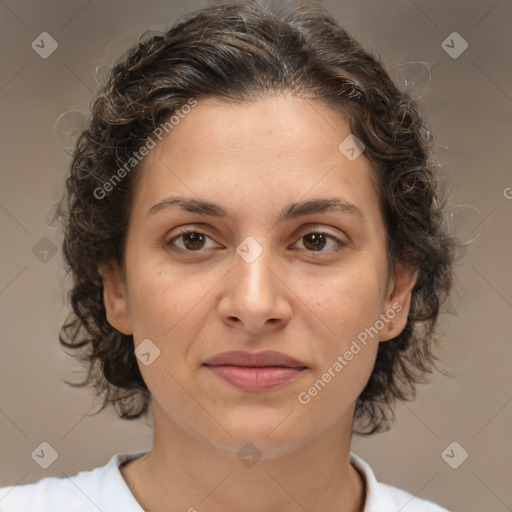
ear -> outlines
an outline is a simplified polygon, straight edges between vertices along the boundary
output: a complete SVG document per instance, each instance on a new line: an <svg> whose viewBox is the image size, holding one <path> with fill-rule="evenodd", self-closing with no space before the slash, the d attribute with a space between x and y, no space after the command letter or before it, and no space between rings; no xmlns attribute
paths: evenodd
<svg viewBox="0 0 512 512"><path fill-rule="evenodd" d="M129 335L133 333L126 292L126 287L122 273L117 264L110 263L104 263L99 266L98 270L103 280L103 297L107 316L107 320L111 326L124 334Z"/></svg>
<svg viewBox="0 0 512 512"><path fill-rule="evenodd" d="M395 265L395 275L390 277L386 298L383 305L383 310L381 316L386 322L385 326L379 333L379 341L386 341L399 335L406 326L408 314L409 314L412 291L416 283L419 272L418 270L410 270L403 265L397 262Z"/></svg>

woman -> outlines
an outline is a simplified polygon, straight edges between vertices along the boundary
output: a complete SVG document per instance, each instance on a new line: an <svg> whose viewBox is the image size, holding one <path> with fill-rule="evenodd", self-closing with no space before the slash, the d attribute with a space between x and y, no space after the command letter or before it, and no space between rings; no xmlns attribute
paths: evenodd
<svg viewBox="0 0 512 512"><path fill-rule="evenodd" d="M370 434L388 429L395 399L409 399L433 366L434 325L451 286L452 241L444 231L436 182L429 161L432 138L414 101L396 88L376 57L369 54L328 15L316 6L275 13L252 3L228 3L202 10L163 33L141 42L114 66L75 150L66 195L59 210L65 226L64 255L75 282L70 296L73 313L61 332L60 341L89 366L86 382L126 420L152 413L154 438L152 451L116 454L107 465L66 479L50 478L10 489L0 503L2 510L203 511L438 511L446 509L379 482L368 464L350 451L351 433Z"/></svg>

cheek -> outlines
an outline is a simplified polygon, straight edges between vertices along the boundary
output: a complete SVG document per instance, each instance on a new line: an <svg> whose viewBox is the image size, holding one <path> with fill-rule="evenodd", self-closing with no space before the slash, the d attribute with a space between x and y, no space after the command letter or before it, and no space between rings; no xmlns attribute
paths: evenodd
<svg viewBox="0 0 512 512"><path fill-rule="evenodd" d="M382 286L383 276L370 265L361 265L342 269L332 273L327 282L323 281L310 282L305 289L309 290L303 302L308 302L316 308L319 317L328 328L337 348L341 348L351 339L356 336L367 327L374 324L381 311L382 303Z"/></svg>
<svg viewBox="0 0 512 512"><path fill-rule="evenodd" d="M328 333L316 347L318 366L314 369L308 385L314 386L310 393L304 389L311 398L322 395L320 400L315 400L318 404L335 403L342 409L355 400L364 387L371 373L375 360L379 342L372 329L381 314L381 275L369 266L365 266L364 271L352 268L350 272L346 271L338 273L330 278L328 287L324 283L309 287L307 300L314 306L317 315L328 329L322 331Z"/></svg>
<svg viewBox="0 0 512 512"><path fill-rule="evenodd" d="M211 273L200 277L192 275L178 268L172 268L164 262L153 259L150 264L147 258L144 265L136 262L144 259L133 259L132 273L133 279L129 284L130 294L129 305L135 339L153 336L162 343L173 334L174 330L185 325L193 327L195 318L201 309L201 301L215 280L215 276Z"/></svg>
<svg viewBox="0 0 512 512"><path fill-rule="evenodd" d="M378 337L368 334L379 318L381 303L379 280L379 274L366 267L365 272L346 272L332 278L329 282L329 286L319 285L315 288L310 288L311 297L315 295L316 299L311 299L323 323L329 327L330 334L322 339L316 346L316 351L319 355L317 366L313 368L309 379L305 380L297 399L298 404L311 417L323 416L325 426L331 425L352 406L364 388L372 372L379 344Z"/></svg>
<svg viewBox="0 0 512 512"><path fill-rule="evenodd" d="M173 268L162 258L145 258L138 255L131 261L132 278L128 286L130 290L129 305L135 343L137 347L143 340L148 339L156 346L155 352L158 356L151 365L146 366L137 361L144 380L155 397L159 397L161 389L166 394L177 385L172 375L181 382L188 378L187 372L196 364L193 356L200 351L205 338L201 331L212 312L213 305L208 300L208 293L222 277L223 273L213 268L200 273L196 270Z"/></svg>

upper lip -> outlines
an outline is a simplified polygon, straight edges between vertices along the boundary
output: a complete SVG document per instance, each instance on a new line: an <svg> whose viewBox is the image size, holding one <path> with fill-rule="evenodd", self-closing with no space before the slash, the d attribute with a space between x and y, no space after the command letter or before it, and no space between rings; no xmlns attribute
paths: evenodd
<svg viewBox="0 0 512 512"><path fill-rule="evenodd" d="M265 350L256 353L245 351L235 351L225 352L214 356L205 361L203 364L211 366L222 366L227 365L249 367L268 367L273 366L299 368L308 368L305 364L294 358L283 353L270 350Z"/></svg>

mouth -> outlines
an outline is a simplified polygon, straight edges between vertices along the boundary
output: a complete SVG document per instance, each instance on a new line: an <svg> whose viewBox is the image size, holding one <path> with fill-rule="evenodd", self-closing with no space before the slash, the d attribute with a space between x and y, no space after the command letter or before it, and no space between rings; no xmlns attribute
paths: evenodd
<svg viewBox="0 0 512 512"><path fill-rule="evenodd" d="M285 354L273 351L265 351L254 353L243 351L234 351L220 354L208 360L202 365L219 377L233 386L242 390L255 392L273 389L284 385L294 380L307 369L306 365L300 361Z"/></svg>

